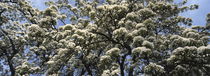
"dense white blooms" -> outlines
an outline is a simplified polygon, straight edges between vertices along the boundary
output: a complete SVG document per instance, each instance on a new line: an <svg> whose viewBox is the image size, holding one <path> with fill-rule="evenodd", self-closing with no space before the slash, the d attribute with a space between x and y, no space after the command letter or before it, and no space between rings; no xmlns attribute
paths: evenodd
<svg viewBox="0 0 210 76"><path fill-rule="evenodd" d="M39 49L43 50L47 50L44 46L40 46Z"/></svg>
<svg viewBox="0 0 210 76"><path fill-rule="evenodd" d="M72 37L73 38L77 40L82 41L84 40L84 37L77 34L73 34Z"/></svg>
<svg viewBox="0 0 210 76"><path fill-rule="evenodd" d="M108 55L113 56L119 56L120 52L120 49L118 48L113 48L109 50L105 53Z"/></svg>
<svg viewBox="0 0 210 76"><path fill-rule="evenodd" d="M63 28L65 30L71 30L75 29L75 26L70 24L66 24L68 25L64 25Z"/></svg>
<svg viewBox="0 0 210 76"><path fill-rule="evenodd" d="M28 26L29 34L31 36L37 36L41 35L41 37L44 33L44 30L37 25L35 24L30 25L32 26Z"/></svg>
<svg viewBox="0 0 210 76"><path fill-rule="evenodd" d="M51 61L51 60L46 63L51 65L55 63L55 61Z"/></svg>
<svg viewBox="0 0 210 76"><path fill-rule="evenodd" d="M105 63L109 63L111 61L111 57L108 55L103 55L105 56L101 56L100 61L100 62Z"/></svg>
<svg viewBox="0 0 210 76"><path fill-rule="evenodd" d="M128 32L126 28L122 27L113 31L114 38L119 38L124 36L127 35Z"/></svg>
<svg viewBox="0 0 210 76"><path fill-rule="evenodd" d="M145 47L136 47L138 48L134 48L132 51L132 54L135 55L139 55L143 57L147 57L153 52L151 50Z"/></svg>
<svg viewBox="0 0 210 76"><path fill-rule="evenodd" d="M76 44L72 42L68 42L68 43L67 47L69 48L73 48L77 45Z"/></svg>
<svg viewBox="0 0 210 76"><path fill-rule="evenodd" d="M199 34L194 32L188 32L186 35L186 37L194 38L198 38L199 36Z"/></svg>
<svg viewBox="0 0 210 76"><path fill-rule="evenodd" d="M149 34L147 33L148 31L145 27L141 27L143 28L139 28L138 30L135 30L131 32L132 34L132 36L140 36L138 35L143 36Z"/></svg>
<svg viewBox="0 0 210 76"><path fill-rule="evenodd" d="M142 45L148 48L153 49L154 48L154 44L151 42L147 41L143 41Z"/></svg>
<svg viewBox="0 0 210 76"><path fill-rule="evenodd" d="M160 65L158 65L154 63L150 63L149 65L145 66L144 71L146 74L159 75L157 74L165 73L164 67L163 67Z"/></svg>
<svg viewBox="0 0 210 76"><path fill-rule="evenodd" d="M142 44L144 40L145 39L141 36L137 36L133 38L133 46L137 47L142 45Z"/></svg>
<svg viewBox="0 0 210 76"><path fill-rule="evenodd" d="M79 52L83 49L82 48L81 46L77 46L73 49L75 49L75 51Z"/></svg>
<svg viewBox="0 0 210 76"><path fill-rule="evenodd" d="M112 71L111 74L112 75L116 75L120 74L120 69L116 69Z"/></svg>
<svg viewBox="0 0 210 76"><path fill-rule="evenodd" d="M118 13L129 11L127 10L129 9L125 6L121 5L100 5L102 6L98 6L97 8L99 11L103 11L114 10Z"/></svg>
<svg viewBox="0 0 210 76"><path fill-rule="evenodd" d="M210 54L210 45L206 46L202 46L198 48L198 53L206 55L206 54Z"/></svg>
<svg viewBox="0 0 210 76"><path fill-rule="evenodd" d="M156 15L156 13L151 10L147 8L143 8L145 9L142 9L137 12L140 16L140 18L147 18L145 17L149 18L147 17L152 17Z"/></svg>
<svg viewBox="0 0 210 76"><path fill-rule="evenodd" d="M138 15L137 15L133 12L129 13L126 15L127 20L128 19L132 19L130 20L138 18Z"/></svg>
<svg viewBox="0 0 210 76"><path fill-rule="evenodd" d="M110 70L104 70L101 76L110 76Z"/></svg>
<svg viewBox="0 0 210 76"><path fill-rule="evenodd" d="M61 48L56 51L58 51L58 55L64 55L70 50Z"/></svg>
<svg viewBox="0 0 210 76"><path fill-rule="evenodd" d="M210 54L209 35L209 23L205 26L195 26L197 27L186 26L192 23L191 19L179 16L181 12L186 11L192 7L183 6L183 3L174 4L173 0L108 0L59 0L51 1L46 3L49 7L43 10L41 10L34 8L26 1L30 0L22 0L17 2L11 3L12 0L8 2L0 2L0 8L2 11L0 18L0 23L1 27L0 32L0 63L1 61L0 70L0 75L12 75L12 70L15 70L15 75L21 76L24 75L50 75L54 76L63 75L84 75L91 76L95 75L100 76L137 76L141 75L150 76L176 76L183 72L187 72L189 76L198 72L198 73L205 76L207 73L203 71L208 69L210 60L209 58Z"/></svg>
<svg viewBox="0 0 210 76"><path fill-rule="evenodd" d="M79 29L75 31L75 33L81 36L86 36L90 33L86 30L79 30Z"/></svg>
<svg viewBox="0 0 210 76"><path fill-rule="evenodd" d="M138 29L142 27L144 27L146 26L142 23L138 23L135 28Z"/></svg>

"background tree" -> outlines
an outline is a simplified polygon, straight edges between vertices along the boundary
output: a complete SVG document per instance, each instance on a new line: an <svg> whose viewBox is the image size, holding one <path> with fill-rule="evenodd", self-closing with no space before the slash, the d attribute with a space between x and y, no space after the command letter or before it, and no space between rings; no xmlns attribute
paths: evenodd
<svg viewBox="0 0 210 76"><path fill-rule="evenodd" d="M49 7L42 11L31 7L28 1L4 1L1 5L11 6L6 11L15 13L13 14L7 13L1 15L1 28L0 39L1 47L0 45L1 62L5 62L7 64L2 64L2 74L9 75L50 75L79 76L83 75L100 76L134 76L138 75L161 76L168 76L185 75L189 76L194 75L209 75L208 71L210 70L209 64L210 60L209 53L210 55L209 34L210 30L209 25L209 15L208 15L206 26L192 26L192 19L180 16L179 14L186 11L197 9L198 5L184 6L187 1L184 1L177 4L172 0L95 0L77 0L73 3L68 3L71 1L65 0L59 0L57 1L50 1L45 3ZM9 65L9 70L3 67ZM10 20L13 24L8 24ZM0 9L5 12L4 8ZM12 15L14 16L8 16L7 14ZM3 72L7 70L10 72Z"/></svg>

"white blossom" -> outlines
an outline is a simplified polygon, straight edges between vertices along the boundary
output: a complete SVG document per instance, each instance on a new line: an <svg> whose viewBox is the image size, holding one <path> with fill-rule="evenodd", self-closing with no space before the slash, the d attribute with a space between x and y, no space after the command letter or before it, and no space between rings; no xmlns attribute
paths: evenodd
<svg viewBox="0 0 210 76"><path fill-rule="evenodd" d="M51 65L55 63L55 61L51 61L51 60L46 63Z"/></svg>
<svg viewBox="0 0 210 76"><path fill-rule="evenodd" d="M143 41L142 45L148 48L153 49L154 48L154 44L151 42L147 41Z"/></svg>
<svg viewBox="0 0 210 76"><path fill-rule="evenodd" d="M137 47L138 48L134 48L132 51L132 54L137 55L139 54L141 56L148 56L153 52L151 50L145 47Z"/></svg>
<svg viewBox="0 0 210 76"><path fill-rule="evenodd" d="M151 63L144 68L144 72L147 74L151 74L155 75L156 74L160 74L165 72L164 67L160 66L162 65L158 65L155 63Z"/></svg>
<svg viewBox="0 0 210 76"><path fill-rule="evenodd" d="M118 48L113 48L109 50L105 53L108 55L113 56L119 56L120 52L120 49Z"/></svg>
<svg viewBox="0 0 210 76"><path fill-rule="evenodd" d="M128 32L126 28L122 27L113 31L113 34L115 37L116 38L125 36Z"/></svg>

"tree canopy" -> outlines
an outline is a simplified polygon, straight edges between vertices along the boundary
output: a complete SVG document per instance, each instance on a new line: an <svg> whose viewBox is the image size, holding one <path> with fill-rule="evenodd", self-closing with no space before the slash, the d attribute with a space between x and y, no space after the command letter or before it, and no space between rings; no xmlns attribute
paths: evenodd
<svg viewBox="0 0 210 76"><path fill-rule="evenodd" d="M207 19L206 25L192 25L192 19L180 15L181 13L192 10L198 9L198 5L194 5L186 6L187 0L177 3L172 0L75 0L72 2L68 2L72 0L61 0L49 1L45 3L47 7L45 10L40 10L32 6L29 0L0 0L0 75L7 76L38 76L42 75L51 76L80 76L84 75L97 76L163 76L209 76L210 66L210 14L207 15Z"/></svg>

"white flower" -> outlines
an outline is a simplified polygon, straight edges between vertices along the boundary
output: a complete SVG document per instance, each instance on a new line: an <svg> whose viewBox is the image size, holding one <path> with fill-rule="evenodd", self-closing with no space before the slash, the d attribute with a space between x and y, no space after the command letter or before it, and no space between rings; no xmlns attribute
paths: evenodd
<svg viewBox="0 0 210 76"><path fill-rule="evenodd" d="M51 60L47 62L47 64L51 64L50 65L55 63L55 61L51 61Z"/></svg>
<svg viewBox="0 0 210 76"><path fill-rule="evenodd" d="M128 13L126 16L127 19L134 19L138 17L134 12L130 12L132 13Z"/></svg>
<svg viewBox="0 0 210 76"><path fill-rule="evenodd" d="M113 33L114 37L117 38L127 35L128 32L126 28L122 27L121 28L114 30Z"/></svg>
<svg viewBox="0 0 210 76"><path fill-rule="evenodd" d="M138 28L144 27L146 26L142 23L138 23L135 28L140 29Z"/></svg>
<svg viewBox="0 0 210 76"><path fill-rule="evenodd" d="M142 36L137 36L133 38L133 44L135 47L139 46L143 43L144 39Z"/></svg>
<svg viewBox="0 0 210 76"><path fill-rule="evenodd" d="M110 70L104 70L101 76L110 76Z"/></svg>
<svg viewBox="0 0 210 76"><path fill-rule="evenodd" d="M145 41L141 44L144 46L148 48L153 49L154 48L154 44L148 41Z"/></svg>
<svg viewBox="0 0 210 76"><path fill-rule="evenodd" d="M80 41L83 41L84 39L84 37L77 34L74 34L73 33L72 38L76 39Z"/></svg>
<svg viewBox="0 0 210 76"><path fill-rule="evenodd" d="M111 74L112 75L118 75L120 73L120 69L116 69L112 71Z"/></svg>
<svg viewBox="0 0 210 76"><path fill-rule="evenodd" d="M101 56L100 61L100 62L105 63L107 63L111 61L111 57L108 55L103 55L105 56Z"/></svg>
<svg viewBox="0 0 210 76"><path fill-rule="evenodd" d="M63 26L64 30L71 30L75 29L75 26L70 24L66 24L68 25Z"/></svg>
<svg viewBox="0 0 210 76"><path fill-rule="evenodd" d="M158 65L154 63L150 63L149 65L145 66L144 71L146 74L151 74L156 75L153 73L164 73L165 72L164 67L163 67L160 65Z"/></svg>
<svg viewBox="0 0 210 76"><path fill-rule="evenodd" d="M138 48L134 48L132 51L132 54L137 55L139 54L141 56L149 56L151 54L151 50L147 48L143 47L136 47Z"/></svg>
<svg viewBox="0 0 210 76"><path fill-rule="evenodd" d="M77 45L76 44L72 42L68 42L68 43L67 47L69 48L73 48Z"/></svg>
<svg viewBox="0 0 210 76"><path fill-rule="evenodd" d="M198 48L198 53L205 54L209 54L210 52L210 45L206 46L202 46Z"/></svg>
<svg viewBox="0 0 210 76"><path fill-rule="evenodd" d="M61 48L59 49L58 50L58 55L63 55L65 54L70 50Z"/></svg>
<svg viewBox="0 0 210 76"><path fill-rule="evenodd" d="M44 34L44 30L37 25L35 24L30 25L32 26L28 26L29 34L29 35L34 36L39 35L43 35Z"/></svg>
<svg viewBox="0 0 210 76"><path fill-rule="evenodd" d="M105 53L108 55L113 56L119 56L120 52L120 49L118 48L113 48L109 50Z"/></svg>

